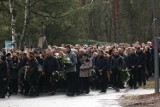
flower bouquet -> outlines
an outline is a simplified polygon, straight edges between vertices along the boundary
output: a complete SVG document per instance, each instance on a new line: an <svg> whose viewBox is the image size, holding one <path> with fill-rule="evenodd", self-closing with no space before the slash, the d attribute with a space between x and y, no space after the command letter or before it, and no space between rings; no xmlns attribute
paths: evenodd
<svg viewBox="0 0 160 107"><path fill-rule="evenodd" d="M67 70L68 69L71 67L72 63L69 57L63 56L65 57L58 57L58 59L60 63L63 67L63 69Z"/></svg>
<svg viewBox="0 0 160 107"><path fill-rule="evenodd" d="M130 77L129 71L130 71L127 67L126 69L122 69L121 76L121 80L124 82L128 82L128 81Z"/></svg>
<svg viewBox="0 0 160 107"><path fill-rule="evenodd" d="M29 81L31 76L33 73L33 71L31 67L29 66L25 66L25 70L24 79L28 81Z"/></svg>

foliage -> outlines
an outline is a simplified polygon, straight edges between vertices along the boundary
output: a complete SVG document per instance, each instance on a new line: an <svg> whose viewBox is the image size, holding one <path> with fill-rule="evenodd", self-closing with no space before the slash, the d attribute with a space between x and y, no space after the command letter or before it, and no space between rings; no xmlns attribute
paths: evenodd
<svg viewBox="0 0 160 107"><path fill-rule="evenodd" d="M63 43L71 43L73 44L86 42L89 40L93 40L106 42L114 42L114 38L113 9L113 0L83 0L83 6L81 0L32 0L31 3L31 16L29 20L29 26L27 30L27 34L24 40L24 45L32 45L36 47L38 42L38 38L40 34L41 22L44 21L47 25L47 37L48 43L52 45L54 44L59 45ZM152 6L150 0L119 0L119 17L120 33L120 37L118 37L120 42L133 42L138 40L143 42L152 39ZM0 47L4 47L4 41L7 39L11 40L11 14L9 11L8 0L0 0ZM17 41L19 42L20 38L22 34L24 23L25 0L14 0L17 1L15 5L17 12L16 20L17 19L16 25ZM157 2L158 18L160 14L159 15L160 2Z"/></svg>

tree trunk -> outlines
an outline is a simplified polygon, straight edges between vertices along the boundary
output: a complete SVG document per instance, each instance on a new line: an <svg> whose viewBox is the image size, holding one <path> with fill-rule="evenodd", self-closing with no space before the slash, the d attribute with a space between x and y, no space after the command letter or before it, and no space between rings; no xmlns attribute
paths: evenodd
<svg viewBox="0 0 160 107"><path fill-rule="evenodd" d="M16 32L16 28L15 24L16 26L16 21L17 11L15 9L15 0L9 0L9 5L11 16L11 33L12 37L13 49L16 49L17 47L17 38Z"/></svg>
<svg viewBox="0 0 160 107"><path fill-rule="evenodd" d="M31 5L31 1L30 0L26 0L25 3L25 9L24 13L25 11L24 16L24 22L22 34L20 38L20 41L19 48L23 48L26 36L27 36L27 33L29 36L28 32L30 21L30 15Z"/></svg>
<svg viewBox="0 0 160 107"><path fill-rule="evenodd" d="M117 0L113 0L113 10L114 14L113 12L114 18L113 16L114 24L114 35L115 37L114 38L115 42L119 42L120 37L118 36L120 36L119 23L119 1Z"/></svg>

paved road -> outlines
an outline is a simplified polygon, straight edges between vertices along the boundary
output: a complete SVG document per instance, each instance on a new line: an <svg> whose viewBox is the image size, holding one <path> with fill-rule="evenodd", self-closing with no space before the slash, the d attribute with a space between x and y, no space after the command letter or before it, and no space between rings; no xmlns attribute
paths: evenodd
<svg viewBox="0 0 160 107"><path fill-rule="evenodd" d="M125 89L120 91L121 92L117 93L114 91L110 89L109 89L106 94L99 94L99 92L97 91L93 91L88 95L78 96L72 97L68 97L65 95L61 94L53 95L55 96L42 95L38 97L33 98L21 96L21 95L16 96L12 96L9 98L4 99L0 99L0 107L121 107L118 102L117 100L123 95L134 95L149 94L155 92L152 90L141 89L135 90L129 90L129 91Z"/></svg>

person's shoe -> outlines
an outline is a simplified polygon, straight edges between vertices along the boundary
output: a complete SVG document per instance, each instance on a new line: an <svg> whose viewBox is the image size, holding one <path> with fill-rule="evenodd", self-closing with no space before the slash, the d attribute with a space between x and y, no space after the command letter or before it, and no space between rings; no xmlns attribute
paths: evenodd
<svg viewBox="0 0 160 107"><path fill-rule="evenodd" d="M85 94L89 94L90 91L85 91Z"/></svg>
<svg viewBox="0 0 160 107"><path fill-rule="evenodd" d="M77 92L76 95L80 95L80 92Z"/></svg>
<svg viewBox="0 0 160 107"><path fill-rule="evenodd" d="M106 93L106 91L104 90L102 90L98 93Z"/></svg>
<svg viewBox="0 0 160 107"><path fill-rule="evenodd" d="M1 96L0 97L0 98L4 99L6 97L3 95Z"/></svg>
<svg viewBox="0 0 160 107"><path fill-rule="evenodd" d="M48 95L55 95L55 92L53 91L51 92L49 92Z"/></svg>
<svg viewBox="0 0 160 107"><path fill-rule="evenodd" d="M36 93L35 96L39 96L39 93Z"/></svg>
<svg viewBox="0 0 160 107"><path fill-rule="evenodd" d="M28 96L28 93L24 93L24 96Z"/></svg>
<svg viewBox="0 0 160 107"><path fill-rule="evenodd" d="M135 90L139 88L137 87L136 85L134 88Z"/></svg>
<svg viewBox="0 0 160 107"><path fill-rule="evenodd" d="M119 88L116 88L115 91L118 92L120 91Z"/></svg>
<svg viewBox="0 0 160 107"><path fill-rule="evenodd" d="M120 88L120 89L124 89L127 88L123 86L121 87Z"/></svg>
<svg viewBox="0 0 160 107"><path fill-rule="evenodd" d="M67 96L74 96L74 94L72 93L68 93Z"/></svg>

